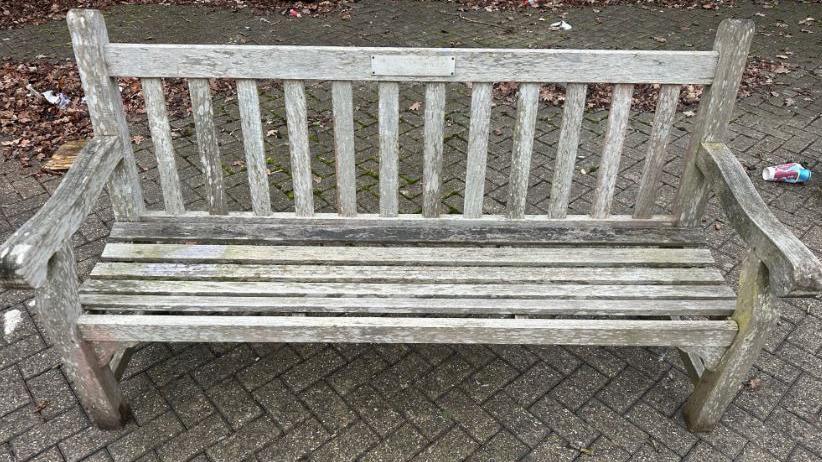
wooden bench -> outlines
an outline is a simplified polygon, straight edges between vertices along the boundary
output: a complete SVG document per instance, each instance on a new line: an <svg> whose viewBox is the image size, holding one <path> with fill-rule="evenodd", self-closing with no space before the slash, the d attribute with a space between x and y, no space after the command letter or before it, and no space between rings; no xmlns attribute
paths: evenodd
<svg viewBox="0 0 822 462"><path fill-rule="evenodd" d="M49 201L0 248L3 286L36 288L36 306L88 413L101 428L121 426L127 410L116 381L134 342L382 342L670 346L680 348L696 388L684 411L692 431L712 429L735 394L778 317L774 296L807 295L822 291L822 266L817 258L771 214L729 148L723 144L753 33L752 21L726 20L720 25L713 51L514 50L110 44L100 12L74 9L67 18L95 134ZM252 212L227 211L208 77L236 80ZM207 211L185 210L162 89L161 78L188 78L199 150L206 181ZM274 214L270 203L256 78L283 80L295 211ZM315 213L304 85L305 80L330 80L336 153L337 213ZM519 81L506 214L484 215L483 206L493 81ZM568 215L567 210L588 83L615 84L589 215ZM399 86L403 82L425 83L422 214L398 214ZM660 83L659 98L635 206L631 215L611 214L634 84ZM379 214L357 213L352 81L376 81L379 89ZM463 214L441 214L445 88L451 81L472 83ZM526 201L541 82L568 82L551 188L545 192L548 214L526 215ZM146 210L116 77L140 76L162 185L164 210ZM655 214L655 201L681 84L707 86L685 157L681 184L671 213ZM700 222L710 190L714 191L728 219L749 247L737 295L726 285L701 234ZM106 185L116 219L100 262L80 286L69 239L95 204Z"/></svg>

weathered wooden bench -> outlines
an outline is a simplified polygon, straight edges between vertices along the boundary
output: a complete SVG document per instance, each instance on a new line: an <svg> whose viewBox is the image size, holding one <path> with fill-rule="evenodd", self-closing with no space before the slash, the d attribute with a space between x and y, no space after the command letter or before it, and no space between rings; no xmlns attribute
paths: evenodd
<svg viewBox="0 0 822 462"><path fill-rule="evenodd" d="M121 426L127 410L117 384L126 348L138 342L384 342L672 346L680 349L696 388L684 411L692 431L710 430L732 399L778 317L774 296L805 295L822 291L822 266L817 258L771 214L729 148L723 143L753 33L751 21L727 20L720 25L713 51L513 50L110 44L100 12L74 9L67 17L95 134L50 200L0 248L3 286L36 288L36 306L88 413L101 428ZM253 212L227 212L208 78L236 79ZM198 145L206 180L208 211L185 210L160 78L188 78ZM304 80L331 80L334 127L338 213L314 213ZM283 80L294 196L294 213L271 212L256 78ZM482 214L493 81L520 81L506 215ZM633 214L613 215L611 210L634 84L660 83L659 99ZM398 214L399 82L425 82L422 214ZM567 215L568 205L588 82L615 84L589 215ZM540 82L566 82L566 99L546 215L525 215ZM379 214L357 214L355 178L352 81L376 81L379 88ZM448 82L472 82L463 214L440 215L445 89ZM146 210L115 77L140 76L162 187L164 210ZM671 214L655 214L655 198L682 83L707 86L686 154L682 179ZM737 295L727 286L702 238L699 225L710 189L715 193L730 222L749 247ZM116 220L101 259L83 285L79 284L69 239L92 209L106 184Z"/></svg>

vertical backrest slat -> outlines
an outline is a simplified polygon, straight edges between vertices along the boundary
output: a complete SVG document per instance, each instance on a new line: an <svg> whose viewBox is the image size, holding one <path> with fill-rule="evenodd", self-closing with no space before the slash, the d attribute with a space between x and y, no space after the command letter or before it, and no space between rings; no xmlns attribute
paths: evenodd
<svg viewBox="0 0 822 462"><path fill-rule="evenodd" d="M426 84L424 123L424 154L423 177L423 205L422 212L424 217L437 217L439 213L439 207L441 194L443 151L443 132L446 96L446 88L443 82Z"/></svg>
<svg viewBox="0 0 822 462"><path fill-rule="evenodd" d="M286 80L284 84L285 102L290 152L293 188L295 199L295 211L297 216L312 216L314 212L312 177L311 168L311 161L308 140L307 111L303 81Z"/></svg>
<svg viewBox="0 0 822 462"><path fill-rule="evenodd" d="M492 83L484 82L474 82L472 86L472 95L467 160L465 196L464 201L464 218L478 218L482 216L486 170L488 141L492 103Z"/></svg>
<svg viewBox="0 0 822 462"><path fill-rule="evenodd" d="M521 83L518 90L517 117L513 135L513 143L511 169L509 182L508 217L516 219L524 218L526 206L526 202L532 152L539 99L539 83Z"/></svg>
<svg viewBox="0 0 822 462"><path fill-rule="evenodd" d="M253 214L261 216L271 215L270 196L261 121L258 89L255 81L250 79L238 79L236 83L241 124L251 199Z"/></svg>
<svg viewBox="0 0 822 462"><path fill-rule="evenodd" d="M144 97L147 117L157 162L166 213L173 215L182 214L185 210L176 165L171 137L171 132L167 114L162 82L161 78L142 78L141 84Z"/></svg>
<svg viewBox="0 0 822 462"><path fill-rule="evenodd" d="M690 227L698 226L703 215L708 196L709 185L696 163L698 152L704 141L722 142L732 114L741 80L746 66L748 53L752 42L755 27L753 20L729 19L722 20L718 28L713 49L719 53L714 81L703 93L694 128L686 148L684 170L674 203L673 212L674 218L678 225Z"/></svg>
<svg viewBox="0 0 822 462"><path fill-rule="evenodd" d="M334 134L336 158L337 197L338 213L342 216L355 216L357 212L355 154L353 118L353 103L352 84L348 81L333 81L332 86L332 109L334 121Z"/></svg>
<svg viewBox="0 0 822 462"><path fill-rule="evenodd" d="M664 163L666 150L678 103L680 90L680 85L662 85L660 89L652 131L648 144L648 148L638 195L633 214L633 218L651 218L654 212L655 202L657 191L656 186Z"/></svg>
<svg viewBox="0 0 822 462"><path fill-rule="evenodd" d="M224 187L222 175L222 164L213 118L213 113L209 83L208 79L197 78L187 80L192 104L192 113L194 119L199 152L206 178L206 189L209 213L213 215L222 215L227 214L224 195Z"/></svg>
<svg viewBox="0 0 822 462"><path fill-rule="evenodd" d="M115 169L109 181L109 194L115 219L122 221L136 221L143 214L145 207L137 168L133 153L122 100L116 80L109 75L105 57L105 48L109 42L104 19L98 10L71 10L67 16L74 52L93 128L96 135L119 136L123 151L123 160Z"/></svg>
<svg viewBox="0 0 822 462"><path fill-rule="evenodd" d="M384 217L392 217L398 215L398 153L399 149L398 142L399 120L399 87L397 82L380 82L379 87L379 118L380 168L379 178L380 184L379 190L380 196L380 215Z"/></svg>
<svg viewBox="0 0 822 462"><path fill-rule="evenodd" d="M548 211L548 217L561 219L566 217L575 164L579 142L579 137L585 106L587 85L579 83L567 83L564 106L557 151L555 169L551 189Z"/></svg>
<svg viewBox="0 0 822 462"><path fill-rule="evenodd" d="M590 215L594 218L606 218L610 213L620 162L622 148L625 137L629 119L633 88L633 84L616 84L613 89L612 100L597 179L597 183Z"/></svg>

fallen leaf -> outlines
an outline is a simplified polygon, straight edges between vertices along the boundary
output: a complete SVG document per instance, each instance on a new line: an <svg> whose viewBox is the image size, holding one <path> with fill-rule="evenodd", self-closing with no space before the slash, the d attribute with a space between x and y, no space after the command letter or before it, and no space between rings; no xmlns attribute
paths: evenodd
<svg viewBox="0 0 822 462"><path fill-rule="evenodd" d="M683 114L684 116L690 118L690 117L694 117L696 114L695 112L691 110L686 110L688 111L684 111Z"/></svg>
<svg viewBox="0 0 822 462"><path fill-rule="evenodd" d="M422 102L420 101L414 101L408 108L408 110L413 111L419 111L422 105Z"/></svg>
<svg viewBox="0 0 822 462"><path fill-rule="evenodd" d="M761 379L756 377L755 378L751 378L745 385L748 389L752 391L756 391L762 388L765 382Z"/></svg>
<svg viewBox="0 0 822 462"><path fill-rule="evenodd" d="M667 39L663 37L659 36L654 36L653 39L654 40L660 43L666 43L667 41Z"/></svg>
<svg viewBox="0 0 822 462"><path fill-rule="evenodd" d="M271 129L266 132L266 136L269 137L277 137L279 133L278 129Z"/></svg>
<svg viewBox="0 0 822 462"><path fill-rule="evenodd" d="M139 145L143 142L145 138L143 136L139 135L134 135L131 137L131 141L136 144Z"/></svg>

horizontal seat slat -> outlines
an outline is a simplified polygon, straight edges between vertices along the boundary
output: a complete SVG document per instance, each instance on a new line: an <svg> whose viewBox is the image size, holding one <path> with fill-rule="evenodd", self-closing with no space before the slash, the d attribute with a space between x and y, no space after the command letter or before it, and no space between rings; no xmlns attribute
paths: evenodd
<svg viewBox="0 0 822 462"><path fill-rule="evenodd" d="M349 242L363 244L428 243L486 245L572 245L595 246L600 245L623 246L705 247L704 235L698 229L662 227L632 228L589 227L571 228L551 223L538 224L518 221L479 223L456 223L450 226L442 226L420 220L400 224L363 221L353 223L238 223L183 221L145 222L114 222L108 242L131 242L176 243L196 241L205 244L293 244L322 242L339 243Z"/></svg>
<svg viewBox="0 0 822 462"><path fill-rule="evenodd" d="M106 246L102 256L104 261L162 262L167 261L197 263L324 264L370 265L374 264L416 266L434 265L445 266L545 266L562 267L585 266L612 266L687 267L712 265L713 259L709 250L700 248L590 248L576 247L572 248L460 247L363 247L341 246L269 246L233 245L141 244L113 243Z"/></svg>
<svg viewBox="0 0 822 462"><path fill-rule="evenodd" d="M711 84L714 78L718 57L717 51L567 50L417 48L363 47L311 47L251 45L141 44L113 43L105 47L106 62L111 76L138 77L282 79L311 80L346 80L490 82L513 80L528 82L627 83ZM423 65L417 75L377 75L372 72L372 60L374 56L409 57L416 59L454 57L455 67L452 75L427 75Z"/></svg>
<svg viewBox="0 0 822 462"><path fill-rule="evenodd" d="M256 316L102 315L86 315L79 317L78 327L82 336L89 340L191 342L207 341L224 342L250 342L441 343L530 344L563 344L704 347L729 345L738 331L735 321L583 320L416 318L278 316L260 317Z"/></svg>
<svg viewBox="0 0 822 462"><path fill-rule="evenodd" d="M214 281L281 282L285 281L302 282L359 282L382 283L392 282L481 283L520 283L524 282L541 283L637 284L668 284L672 285L695 284L715 285L725 283L721 273L715 268L565 268L539 267L489 267L429 266L368 266L366 271L362 266L303 265L219 264L102 262L95 266L91 274L92 279L122 279Z"/></svg>
<svg viewBox="0 0 822 462"><path fill-rule="evenodd" d="M314 283L284 282L273 284L266 282L135 280L92 280L86 281L81 290L87 293L153 294L261 296L384 297L439 298L509 298L628 299L733 299L735 294L726 286L682 285L627 285L605 284L600 285L578 284L481 284L381 283Z"/></svg>
<svg viewBox="0 0 822 462"><path fill-rule="evenodd" d="M710 300L641 300L588 299L584 300L564 299L496 299L468 298L456 299L434 298L396 298L350 297L329 298L325 297L262 297L159 295L136 295L81 293L81 302L86 310L153 311L257 313L343 313L366 314L429 314L452 315L556 315L593 316L729 316L735 308L735 301L726 299Z"/></svg>

